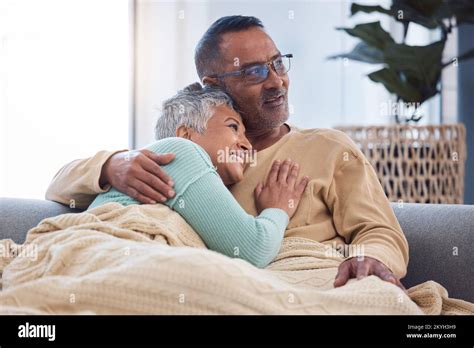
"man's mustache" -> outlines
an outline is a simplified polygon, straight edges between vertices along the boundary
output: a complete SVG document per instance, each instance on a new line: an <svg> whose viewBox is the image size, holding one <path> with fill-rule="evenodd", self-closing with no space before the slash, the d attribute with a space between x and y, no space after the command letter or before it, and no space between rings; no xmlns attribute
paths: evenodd
<svg viewBox="0 0 474 348"><path fill-rule="evenodd" d="M275 89L265 90L262 94L261 101L262 99L262 104L273 99L274 99L278 98L282 96L285 97L287 93L287 89L285 88L278 88L280 89Z"/></svg>

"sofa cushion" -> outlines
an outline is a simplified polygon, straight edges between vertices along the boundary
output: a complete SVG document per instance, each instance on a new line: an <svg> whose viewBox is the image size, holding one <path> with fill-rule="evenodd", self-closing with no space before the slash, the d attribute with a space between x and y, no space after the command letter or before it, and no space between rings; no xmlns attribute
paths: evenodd
<svg viewBox="0 0 474 348"><path fill-rule="evenodd" d="M0 239L10 238L17 243L21 243L25 240L26 232L37 225L42 220L49 217L72 212L78 212L81 210L72 209L67 206L51 201L31 199L0 198Z"/></svg>
<svg viewBox="0 0 474 348"><path fill-rule="evenodd" d="M474 302L474 267L474 255L471 248L474 244L474 205L434 204L391 204L408 241L409 247L409 262L407 275L402 281L405 286L409 287L428 280L433 280L443 285L448 291L450 297L465 299Z"/></svg>

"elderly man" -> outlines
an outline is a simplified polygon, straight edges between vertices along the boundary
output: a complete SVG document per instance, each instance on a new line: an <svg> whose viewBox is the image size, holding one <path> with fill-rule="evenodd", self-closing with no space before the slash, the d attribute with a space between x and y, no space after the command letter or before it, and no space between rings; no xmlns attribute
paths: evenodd
<svg viewBox="0 0 474 348"><path fill-rule="evenodd" d="M231 187L231 192L246 211L253 215L257 214L253 196L256 186L263 181L274 160L290 158L301 165L301 174L309 176L310 180L297 211L289 223L285 236L308 238L336 248L345 247L347 259L340 265L334 283L335 287L342 286L351 278L360 279L371 274L403 288L400 279L405 275L408 262L408 244L371 165L352 141L343 132L327 129L299 129L286 123L289 115L288 98L290 60L293 55L280 52L258 18L243 16L229 16L221 18L211 25L198 44L195 54L196 68L202 83L220 86L233 98L246 126L246 134L257 153L257 165L248 167L242 181ZM163 202L174 195L172 180L160 166L173 160L174 154L158 155L145 150L127 152L100 152L90 159L74 161L61 169L56 175L47 191L46 198L68 204L73 200L77 207L87 207L97 194L108 190L111 186L144 203Z"/></svg>

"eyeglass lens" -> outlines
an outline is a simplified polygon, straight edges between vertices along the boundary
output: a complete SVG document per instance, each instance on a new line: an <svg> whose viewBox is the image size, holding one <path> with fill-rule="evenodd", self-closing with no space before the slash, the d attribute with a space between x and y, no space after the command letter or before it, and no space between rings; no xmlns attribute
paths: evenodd
<svg viewBox="0 0 474 348"><path fill-rule="evenodd" d="M245 70L244 75L245 80L250 83L258 83L264 81L268 76L270 68L268 64L263 64L256 66L252 67ZM277 57L272 63L275 70L277 74L281 76L285 74L289 71L290 67L290 57Z"/></svg>

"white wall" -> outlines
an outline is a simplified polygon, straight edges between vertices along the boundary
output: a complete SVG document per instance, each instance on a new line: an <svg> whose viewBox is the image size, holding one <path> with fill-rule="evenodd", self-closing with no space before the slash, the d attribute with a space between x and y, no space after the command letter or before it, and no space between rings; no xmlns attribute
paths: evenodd
<svg viewBox="0 0 474 348"><path fill-rule="evenodd" d="M51 179L62 165L74 159L91 156L99 150L127 148L128 144L130 45L129 40L129 0L16 0L0 2L0 196L42 198Z"/></svg>
<svg viewBox="0 0 474 348"><path fill-rule="evenodd" d="M135 79L136 97L135 111L136 123L136 148L144 146L154 139L154 127L162 102L173 95L184 86L198 80L194 65L194 48L199 39L209 25L208 16L209 7L204 3L191 3L187 2L138 0L136 4L136 75Z"/></svg>

